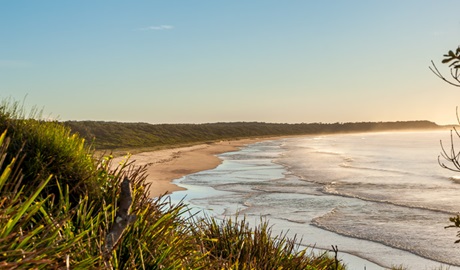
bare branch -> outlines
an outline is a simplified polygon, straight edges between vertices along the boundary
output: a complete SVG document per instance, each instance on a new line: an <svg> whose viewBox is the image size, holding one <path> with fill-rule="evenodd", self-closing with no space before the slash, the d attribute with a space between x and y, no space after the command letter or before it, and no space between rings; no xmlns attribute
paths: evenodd
<svg viewBox="0 0 460 270"><path fill-rule="evenodd" d="M104 257L107 264L111 256L112 252L121 239L123 233L129 225L135 221L136 217L135 215L131 215L129 214L132 202L131 188L129 179L125 178L121 183L120 204L115 220L110 231L107 236L104 251Z"/></svg>
<svg viewBox="0 0 460 270"><path fill-rule="evenodd" d="M455 68L451 68L451 75L456 82L452 82L445 78L434 63L435 62L431 61L432 65L429 68L435 75L444 81L454 86L459 87L460 87L460 79L458 75L457 77L458 71L459 70ZM454 75L453 70L455 70L455 74ZM456 83L457 82L459 83Z"/></svg>
<svg viewBox="0 0 460 270"><path fill-rule="evenodd" d="M338 258L338 249L337 245L333 246L335 245L331 245L332 249L332 252L334 252L334 255L335 269L339 270L337 269L339 269L339 265L340 261Z"/></svg>
<svg viewBox="0 0 460 270"><path fill-rule="evenodd" d="M448 152L441 141L440 140L441 150L440 156L438 156L438 163L442 168L457 172L460 172L460 152L455 151L455 145L453 136L453 132L454 130L456 135L460 138L460 133L454 126L453 131L451 130L450 135L450 148ZM441 157L448 163L452 164L452 166L450 166L446 165L442 160L441 162Z"/></svg>

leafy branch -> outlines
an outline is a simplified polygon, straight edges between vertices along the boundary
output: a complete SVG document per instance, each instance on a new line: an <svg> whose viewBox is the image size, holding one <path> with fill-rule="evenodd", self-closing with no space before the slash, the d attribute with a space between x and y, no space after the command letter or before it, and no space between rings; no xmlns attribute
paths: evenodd
<svg viewBox="0 0 460 270"><path fill-rule="evenodd" d="M432 60L431 62L432 64L433 65L429 67L432 72L438 77L444 81L454 86L459 87L460 87L460 46L454 51L450 50L447 54L443 55L445 57L442 61L443 64L449 64L450 72L450 74L453 80L450 80L445 77L444 76L439 70Z"/></svg>
<svg viewBox="0 0 460 270"><path fill-rule="evenodd" d="M455 132L457 138L460 138L460 134L457 128L453 127L453 132L451 129L450 138L450 149L445 148L441 140L441 154L438 158L438 163L442 168L456 172L460 172L460 151L455 149L454 137L453 133ZM449 64L450 74L453 80L449 80L445 78L435 65L433 61L431 61L433 67L429 67L432 72L441 79L446 82L456 87L460 87L460 76L459 72L460 68L460 46L454 51L450 50L447 54L443 55L444 59L442 60L442 64ZM460 214L454 217L450 217L449 220L452 224L445 227L446 228L460 228ZM457 106L456 112L457 122L460 123L459 113ZM460 239L456 239L455 243L460 243ZM460 238L460 230L457 234L457 237ZM445 163L441 160L444 159Z"/></svg>

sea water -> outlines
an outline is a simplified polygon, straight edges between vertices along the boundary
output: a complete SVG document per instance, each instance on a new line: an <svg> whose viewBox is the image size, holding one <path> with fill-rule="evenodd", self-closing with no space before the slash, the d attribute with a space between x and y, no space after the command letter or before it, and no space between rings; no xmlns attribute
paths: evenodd
<svg viewBox="0 0 460 270"><path fill-rule="evenodd" d="M440 167L437 160L441 150L440 139L450 151L449 131L432 131L428 132L394 132L309 136L260 142L248 146L240 150L219 155L224 162L215 169L188 175L175 181L188 190L172 193L172 200L186 199L192 210L222 218L236 215L244 216L254 225L262 219L268 220L275 234L283 232L302 239L301 244L306 247L313 247L317 250L330 250L332 245L337 246L344 262L352 269L381 269L395 265L403 265L412 269L432 269L441 265L448 266L452 269L460 269L460 244L455 244L457 228L445 229L450 223L448 218L460 212L460 174Z"/></svg>

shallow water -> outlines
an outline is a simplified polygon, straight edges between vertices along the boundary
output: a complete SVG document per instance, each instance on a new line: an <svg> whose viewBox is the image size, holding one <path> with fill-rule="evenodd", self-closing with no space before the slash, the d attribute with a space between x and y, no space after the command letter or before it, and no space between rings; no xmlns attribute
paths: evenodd
<svg viewBox="0 0 460 270"><path fill-rule="evenodd" d="M414 269L431 269L442 264L451 265L450 269L460 269L460 250L460 244L455 244L457 229L444 229L449 223L448 218L460 209L460 189L459 174L440 168L436 160L440 152L439 140L443 139L448 146L449 132L437 132L373 133L301 137L255 143L241 150L220 155L224 162L215 169L186 176L176 181L189 190L172 193L175 201L184 197L195 210L202 210L218 217L230 216L238 213L246 215L249 221L255 224L260 220L260 216L266 217L272 225L274 233L289 230L289 234L303 237L302 244L330 250L331 245L337 245L350 269L380 269L394 265L404 265Z"/></svg>

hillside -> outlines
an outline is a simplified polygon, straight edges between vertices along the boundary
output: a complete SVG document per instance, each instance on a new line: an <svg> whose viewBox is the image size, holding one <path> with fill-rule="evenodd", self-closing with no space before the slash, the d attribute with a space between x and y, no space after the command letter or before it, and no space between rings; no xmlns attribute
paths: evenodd
<svg viewBox="0 0 460 270"><path fill-rule="evenodd" d="M370 122L344 123L334 123L330 124L322 123L283 124L279 123L245 122L218 123L196 124L160 124L136 123L107 122L99 121L68 121L63 123L93 144L96 149L101 150L124 148L153 147L166 147L174 145L189 144L219 140L255 137L293 135L321 134L359 132L398 130L407 130L436 129L441 127L436 124L428 121Z"/></svg>

